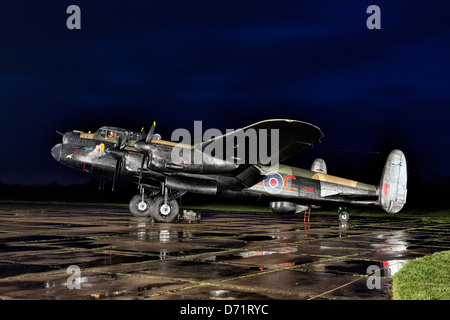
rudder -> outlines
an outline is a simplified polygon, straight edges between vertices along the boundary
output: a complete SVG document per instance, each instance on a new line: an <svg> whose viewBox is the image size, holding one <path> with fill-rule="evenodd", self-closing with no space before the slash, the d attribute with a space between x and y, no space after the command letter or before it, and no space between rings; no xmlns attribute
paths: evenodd
<svg viewBox="0 0 450 320"><path fill-rule="evenodd" d="M386 161L381 180L379 190L379 202L381 207L388 213L396 213L401 210L406 202L407 190L407 167L405 155L399 150L392 150Z"/></svg>

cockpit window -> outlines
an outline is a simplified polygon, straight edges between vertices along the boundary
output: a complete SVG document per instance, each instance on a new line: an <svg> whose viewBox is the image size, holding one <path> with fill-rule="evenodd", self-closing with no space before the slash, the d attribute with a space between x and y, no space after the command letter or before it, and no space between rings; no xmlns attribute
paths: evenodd
<svg viewBox="0 0 450 320"><path fill-rule="evenodd" d="M118 128L112 127L101 127L98 131L97 129L97 133L99 133L101 137L107 140L117 140L119 136L125 136L125 134L126 130Z"/></svg>
<svg viewBox="0 0 450 320"><path fill-rule="evenodd" d="M116 140L120 137L122 140L125 139L128 134L128 131L124 129L118 128L117 127L115 134L115 140Z"/></svg>
<svg viewBox="0 0 450 320"><path fill-rule="evenodd" d="M128 144L130 144L130 142L135 142L141 139L142 139L142 134L121 128L104 126L97 130L97 133L104 139L117 141L119 137L123 140L127 137Z"/></svg>
<svg viewBox="0 0 450 320"><path fill-rule="evenodd" d="M110 140L114 140L115 138L115 133L112 131L108 131L106 137L106 139Z"/></svg>
<svg viewBox="0 0 450 320"><path fill-rule="evenodd" d="M106 139L107 135L107 131L106 129L102 129L102 128L98 130L97 133L99 133L102 137Z"/></svg>

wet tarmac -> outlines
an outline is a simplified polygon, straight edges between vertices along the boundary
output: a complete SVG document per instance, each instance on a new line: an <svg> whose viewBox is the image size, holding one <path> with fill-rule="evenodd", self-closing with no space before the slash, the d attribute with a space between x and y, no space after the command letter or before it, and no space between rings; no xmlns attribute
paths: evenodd
<svg viewBox="0 0 450 320"><path fill-rule="evenodd" d="M124 207L71 205L54 205L1 203L0 208L0 299L107 299L200 300L269 299L285 300L300 299L390 299L391 277L407 260L444 250L450 250L450 224L430 222L423 222L419 219L359 217L353 216L346 224L338 223L337 216L312 215L309 223L303 223L303 216L282 217L266 213L242 213L201 211L202 221L198 223L181 222L172 224L152 223L148 219L132 217ZM368 275L369 266L377 272ZM370 290L370 284L377 284Z"/></svg>

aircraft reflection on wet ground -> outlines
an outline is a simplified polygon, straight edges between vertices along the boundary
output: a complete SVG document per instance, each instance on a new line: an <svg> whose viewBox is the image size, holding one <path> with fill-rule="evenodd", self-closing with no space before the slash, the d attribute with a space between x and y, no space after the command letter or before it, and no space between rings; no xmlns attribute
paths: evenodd
<svg viewBox="0 0 450 320"><path fill-rule="evenodd" d="M155 224L144 218L130 217L124 208L105 206L9 204L4 202L0 207L0 297L8 299L271 299L390 299L391 276L399 270L405 261L450 248L450 224L425 222L418 219L355 217L350 222L339 223L334 216L312 215L310 223L304 223L301 216L281 217L273 214L261 213L202 212L203 220L198 224L179 223L171 224ZM377 266L381 271L381 287L370 290L366 283L368 266ZM68 266L77 266L81 272L77 279L80 289L68 289Z"/></svg>

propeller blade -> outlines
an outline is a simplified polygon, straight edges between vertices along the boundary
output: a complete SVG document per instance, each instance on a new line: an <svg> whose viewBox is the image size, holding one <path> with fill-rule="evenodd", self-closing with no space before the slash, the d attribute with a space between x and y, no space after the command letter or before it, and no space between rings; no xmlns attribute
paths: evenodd
<svg viewBox="0 0 450 320"><path fill-rule="evenodd" d="M152 127L150 129L149 133L146 138L145 141L146 143L150 143L153 137L154 132L156 124L154 120Z"/></svg>
<svg viewBox="0 0 450 320"><path fill-rule="evenodd" d="M119 149L122 150L124 149L126 144L128 141L128 135L129 134L125 135L124 139L121 139L121 137L119 137L118 146L119 144Z"/></svg>
<svg viewBox="0 0 450 320"><path fill-rule="evenodd" d="M146 140L147 134L144 127L142 127L141 132L142 136L142 140Z"/></svg>

